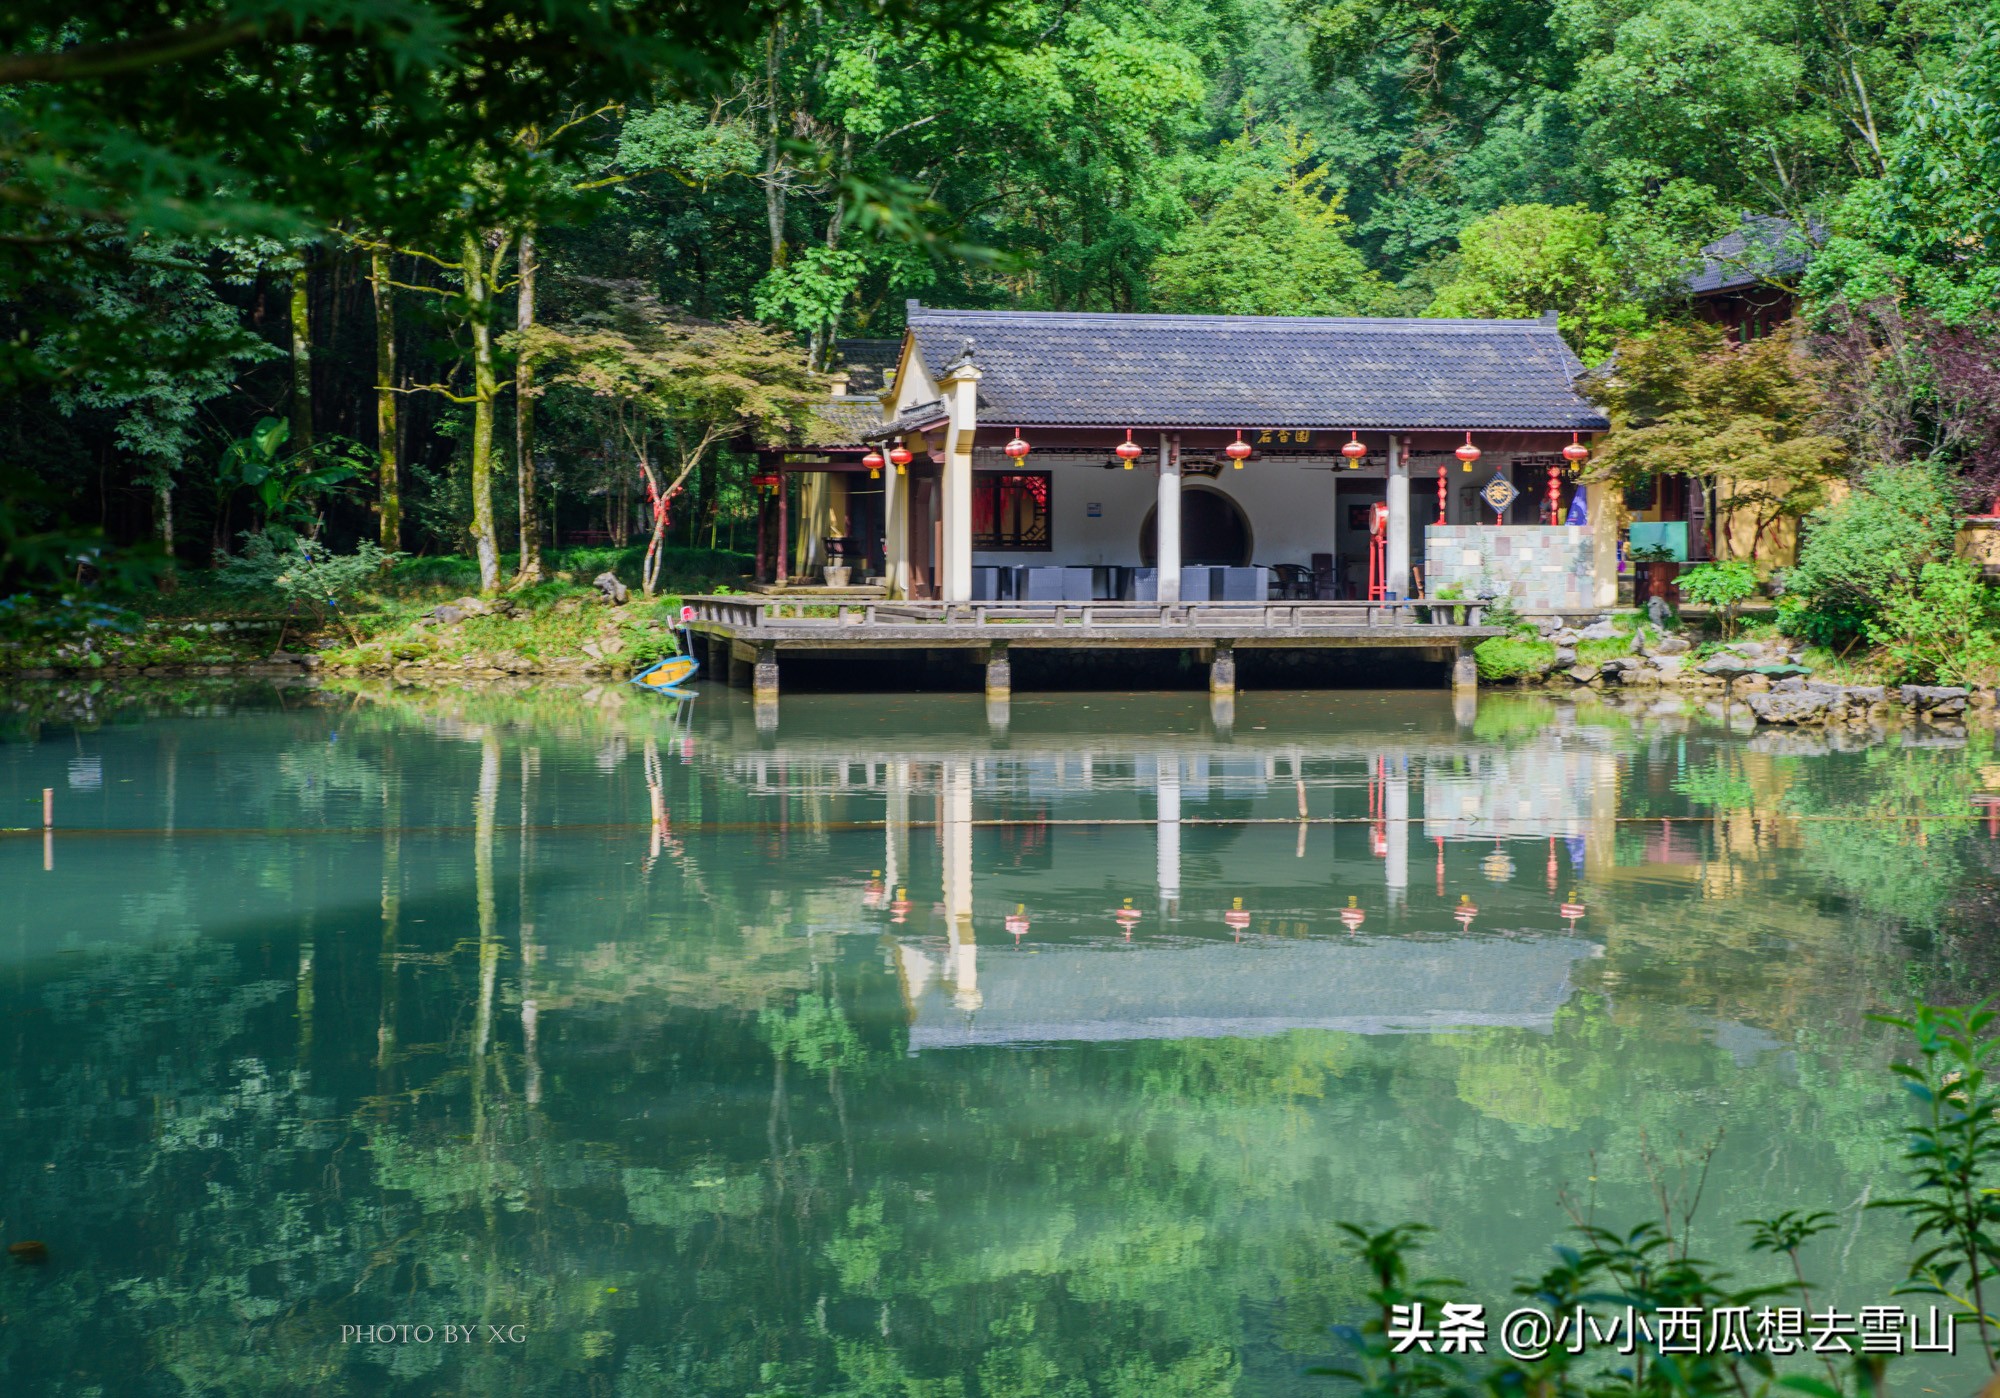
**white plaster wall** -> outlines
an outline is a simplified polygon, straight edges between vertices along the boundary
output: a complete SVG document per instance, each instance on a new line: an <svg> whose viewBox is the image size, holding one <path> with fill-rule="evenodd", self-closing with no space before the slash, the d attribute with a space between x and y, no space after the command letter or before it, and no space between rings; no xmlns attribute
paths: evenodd
<svg viewBox="0 0 2000 1398"><path fill-rule="evenodd" d="M1101 467L1102 455L1079 458L1037 453L1026 464L1028 469L1045 469L1051 472L1051 548L1046 551L975 552L975 566L1039 563L1062 565L1137 565L1140 529L1157 500L1158 477L1148 461L1129 471ZM1330 468L1339 457L1307 465L1295 460L1252 462L1240 470L1225 468L1217 478L1189 478L1184 490L1211 488L1232 499L1250 521L1253 564L1309 563L1311 553L1331 551L1337 499ZM1005 456L982 448L975 456L975 470L1005 469ZM1341 483L1372 478L1380 490L1381 470L1340 470ZM1089 518L1090 502L1101 505L1101 517Z"/></svg>

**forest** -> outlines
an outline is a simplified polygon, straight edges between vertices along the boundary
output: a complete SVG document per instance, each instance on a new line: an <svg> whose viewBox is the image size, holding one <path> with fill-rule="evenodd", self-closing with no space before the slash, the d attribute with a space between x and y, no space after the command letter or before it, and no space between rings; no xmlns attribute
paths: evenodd
<svg viewBox="0 0 2000 1398"><path fill-rule="evenodd" d="M0 579L9 591L176 581L275 537L475 560L482 591L541 579L544 552L580 540L624 545L652 519L679 548L744 548L756 504L747 439L802 440L844 339L896 337L908 297L939 305L1292 314L1531 316L1553 308L1584 363L1641 366L1595 381L1618 426L1599 468L1631 474L1671 468L1739 478L1797 517L1825 504L1827 482L1924 462L1973 502L1999 482L2000 8L1917 0L1001 0L948 9L923 0L664 5L645 0L210 0L166 6L112 0L80 12L35 2L11 11L0 73ZM1792 286L1800 312L1761 356L1737 354L1688 317L1687 280L1702 247L1749 217L1780 217L1809 259Z"/></svg>

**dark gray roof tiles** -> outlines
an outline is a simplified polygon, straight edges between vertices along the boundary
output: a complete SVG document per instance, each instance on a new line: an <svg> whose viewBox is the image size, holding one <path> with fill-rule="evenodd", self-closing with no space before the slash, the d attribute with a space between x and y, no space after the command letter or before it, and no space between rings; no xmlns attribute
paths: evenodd
<svg viewBox="0 0 2000 1398"><path fill-rule="evenodd" d="M1774 278L1799 274L1808 264L1811 253L1810 241L1793 221L1772 216L1744 215L1739 229L1702 248L1702 268L1688 280L1689 292L1698 295L1746 287ZM1824 230L1815 224L1810 230L1812 241L1823 235Z"/></svg>
<svg viewBox="0 0 2000 1398"><path fill-rule="evenodd" d="M1094 424L1145 427L1603 430L1608 422L1573 386L1582 367L1551 321L1219 316L943 310L910 303L907 323L927 366L936 374L973 340L983 422L1013 426Z"/></svg>
<svg viewBox="0 0 2000 1398"><path fill-rule="evenodd" d="M885 385L887 374L896 368L900 357L901 339L836 339L834 349L841 369L849 375L849 394L871 394L879 392Z"/></svg>
<svg viewBox="0 0 2000 1398"><path fill-rule="evenodd" d="M909 432L924 430L946 420L948 415L942 398L910 406L894 418L882 423L868 434L870 440L878 441Z"/></svg>
<svg viewBox="0 0 2000 1398"><path fill-rule="evenodd" d="M830 397L814 405L812 410L814 421L807 431L808 445L822 447L861 446L868 434L882 425L882 414L879 402L871 397L850 395Z"/></svg>

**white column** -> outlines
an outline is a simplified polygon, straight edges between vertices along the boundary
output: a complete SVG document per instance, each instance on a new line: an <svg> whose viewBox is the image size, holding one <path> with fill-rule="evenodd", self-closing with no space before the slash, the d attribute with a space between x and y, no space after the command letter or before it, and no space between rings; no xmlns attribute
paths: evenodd
<svg viewBox="0 0 2000 1398"><path fill-rule="evenodd" d="M1409 843L1409 775L1407 754L1392 757L1386 775L1384 809L1386 849L1385 876L1388 903L1392 907L1402 907L1407 901Z"/></svg>
<svg viewBox="0 0 2000 1398"><path fill-rule="evenodd" d="M911 495L910 478L891 467L884 471L884 508L885 566L888 594L891 598L906 599L909 595L908 516Z"/></svg>
<svg viewBox="0 0 2000 1398"><path fill-rule="evenodd" d="M972 454L977 425L976 400L980 371L967 358L954 365L943 382L949 412L940 504L940 531L939 588L941 600L948 602L970 602L972 589Z"/></svg>
<svg viewBox="0 0 2000 1398"><path fill-rule="evenodd" d="M902 758L888 762L885 779L886 796L885 825L885 886L890 899L897 897L895 890L905 875L909 837L909 808L908 765Z"/></svg>
<svg viewBox="0 0 2000 1398"><path fill-rule="evenodd" d="M1158 566L1158 601L1164 604L1177 604L1181 599L1181 473L1178 436L1162 433L1160 440L1160 463L1156 515L1156 559Z"/></svg>
<svg viewBox="0 0 2000 1398"><path fill-rule="evenodd" d="M1156 801L1157 829L1156 874L1162 918L1177 918L1181 886L1181 804L1182 788L1179 755L1161 752L1156 758Z"/></svg>
<svg viewBox="0 0 2000 1398"><path fill-rule="evenodd" d="M976 942L972 914L973 882L972 857L972 775L970 762L962 758L946 761L940 778L939 809L943 832L943 901L946 909L955 1007L968 1012L978 1009L983 1001L977 986Z"/></svg>
<svg viewBox="0 0 2000 1398"><path fill-rule="evenodd" d="M1409 596L1411 556L1410 486L1407 460L1399 439L1392 434L1389 439L1388 476L1386 484L1387 526L1385 587L1389 596L1399 598Z"/></svg>

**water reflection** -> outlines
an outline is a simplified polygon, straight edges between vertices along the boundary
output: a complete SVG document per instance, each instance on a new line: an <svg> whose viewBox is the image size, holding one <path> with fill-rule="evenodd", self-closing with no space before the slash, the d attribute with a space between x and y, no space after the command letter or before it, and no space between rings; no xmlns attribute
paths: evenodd
<svg viewBox="0 0 2000 1398"><path fill-rule="evenodd" d="M1742 738L1701 710L1395 695L1063 697L787 699L778 715L718 693L677 709L636 691L411 692L367 686L326 694L12 695L0 797L22 812L57 790L58 831L0 838L1 1102L18 1143L0 1155L1 1230L50 1243L50 1265L6 1273L0 1369L22 1393L378 1393L1291 1394L1360 1294L1330 1221L1424 1218L1445 1228L1433 1264L1495 1302L1565 1224L1557 1190L1571 1184L1613 1219L1645 1217L1656 1181L1645 1164L1724 1133L1709 1186L1710 1254L1733 1255L1729 1220L1788 1207L1840 1209L1842 1224L1806 1261L1840 1302L1885 1301L1906 1249L1893 1221L1859 1207L1895 1187L1886 1039L1864 1017L1912 990L1965 996L1995 984L1991 735L1917 733L1856 751ZM343 1325L520 1324L522 1347L343 1343Z"/></svg>

